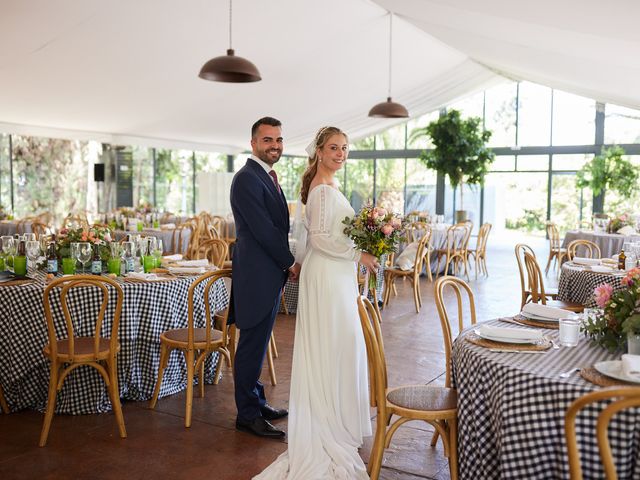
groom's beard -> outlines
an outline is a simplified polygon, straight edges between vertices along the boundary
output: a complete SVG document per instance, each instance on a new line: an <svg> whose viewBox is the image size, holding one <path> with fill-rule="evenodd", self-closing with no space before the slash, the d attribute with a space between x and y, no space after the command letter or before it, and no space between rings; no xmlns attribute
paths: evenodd
<svg viewBox="0 0 640 480"><path fill-rule="evenodd" d="M282 149L274 148L270 148L266 150L261 150L257 151L257 157L261 160L270 165L272 165L278 162L282 154Z"/></svg>

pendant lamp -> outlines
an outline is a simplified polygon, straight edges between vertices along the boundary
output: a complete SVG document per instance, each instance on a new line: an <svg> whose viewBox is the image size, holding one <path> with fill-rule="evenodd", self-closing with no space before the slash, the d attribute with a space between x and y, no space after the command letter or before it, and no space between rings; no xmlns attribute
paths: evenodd
<svg viewBox="0 0 640 480"><path fill-rule="evenodd" d="M201 69L198 76L203 79L213 81L236 83L256 82L261 80L260 74L256 66L248 60L242 57L236 56L232 46L232 0L229 0L229 48L226 55L213 58L206 62Z"/></svg>
<svg viewBox="0 0 640 480"><path fill-rule="evenodd" d="M402 105L392 101L391 94L392 64L392 24L393 14L389 11L389 66L388 89L388 94L386 102L379 103L372 107L368 114L369 117L384 118L407 118L409 115L407 109Z"/></svg>

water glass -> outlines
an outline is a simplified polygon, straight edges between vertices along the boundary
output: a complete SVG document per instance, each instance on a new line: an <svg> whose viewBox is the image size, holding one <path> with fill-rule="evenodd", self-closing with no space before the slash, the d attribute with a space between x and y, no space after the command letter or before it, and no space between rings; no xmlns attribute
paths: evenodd
<svg viewBox="0 0 640 480"><path fill-rule="evenodd" d="M65 275L71 275L75 274L76 270L76 258L62 258L62 273Z"/></svg>
<svg viewBox="0 0 640 480"><path fill-rule="evenodd" d="M120 275L121 271L121 259L118 257L113 257L108 259L107 265L108 273L117 274L115 275Z"/></svg>
<svg viewBox="0 0 640 480"><path fill-rule="evenodd" d="M568 347L573 347L577 346L579 337L580 323L580 319L576 317L571 317L567 318L563 318L559 319L559 341L561 345Z"/></svg>
<svg viewBox="0 0 640 480"><path fill-rule="evenodd" d="M91 243L87 242L81 242L77 245L79 245L79 253L77 259L81 262L83 269L83 275L86 270L86 264L91 260L93 251Z"/></svg>
<svg viewBox="0 0 640 480"><path fill-rule="evenodd" d="M29 261L29 265L30 265L33 271L35 271L37 267L36 262L40 254L40 241L32 240L27 241L25 246L26 248L26 254Z"/></svg>

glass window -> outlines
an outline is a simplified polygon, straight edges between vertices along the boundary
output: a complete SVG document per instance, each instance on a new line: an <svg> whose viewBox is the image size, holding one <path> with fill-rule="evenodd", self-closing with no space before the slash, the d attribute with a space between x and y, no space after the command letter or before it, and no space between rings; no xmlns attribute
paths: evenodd
<svg viewBox="0 0 640 480"><path fill-rule="evenodd" d="M302 176L308 164L308 158L304 157L282 157L278 163L274 167L278 175L279 182L289 203L295 203L299 197ZM337 173L337 177L341 179L341 172Z"/></svg>
<svg viewBox="0 0 640 480"><path fill-rule="evenodd" d="M548 171L549 165L549 155L518 155L516 158L516 165L518 171Z"/></svg>
<svg viewBox="0 0 640 480"><path fill-rule="evenodd" d="M611 104L607 104L605 108L604 142L609 144L640 143L640 111Z"/></svg>
<svg viewBox="0 0 640 480"><path fill-rule="evenodd" d="M154 204L153 191L153 154L152 150L148 148L138 147L132 147L133 167L133 206L145 204Z"/></svg>
<svg viewBox="0 0 640 480"><path fill-rule="evenodd" d="M445 188L445 223L453 224L456 223L456 218L455 211L463 210L467 212L467 219L473 223L473 228L472 233L477 234L480 222L481 186L464 184L461 192L460 185L454 193L447 177Z"/></svg>
<svg viewBox="0 0 640 480"><path fill-rule="evenodd" d="M553 122L552 145L592 145L595 141L595 101L584 97L556 90L553 91Z"/></svg>
<svg viewBox="0 0 640 480"><path fill-rule="evenodd" d="M343 192L356 212L360 210L363 205L373 202L373 171L374 165L372 159L349 159L347 163L345 164L346 168L345 172L346 182L342 187ZM335 176L339 179L339 173Z"/></svg>
<svg viewBox="0 0 640 480"><path fill-rule="evenodd" d="M604 212L610 216L621 214L627 212L633 214L638 214L638 205L640 205L640 192L637 192L628 198L620 196L617 192L611 191L606 191L604 201ZM640 167L640 155L628 155L623 158L625 158L632 162L636 166Z"/></svg>
<svg viewBox="0 0 640 480"><path fill-rule="evenodd" d="M552 167L554 171L562 170L565 171L576 171L580 169L589 161L593 158L593 154L555 154L552 158Z"/></svg>
<svg viewBox="0 0 640 480"><path fill-rule="evenodd" d="M392 212L404 214L404 210L405 200L404 196L405 172L405 159L378 159L376 162L376 192L377 196L376 200L376 204L381 206Z"/></svg>
<svg viewBox="0 0 640 480"><path fill-rule="evenodd" d="M484 98L484 92L479 92L455 102L447 106L447 109L454 109L460 111L462 118L478 117L483 118Z"/></svg>
<svg viewBox="0 0 640 480"><path fill-rule="evenodd" d="M435 171L429 169L423 164L421 160L413 158L414 159L407 159L406 166L407 171L406 180L405 214L412 212L426 212L431 215L435 215L436 209L436 185L437 175Z"/></svg>
<svg viewBox="0 0 640 480"><path fill-rule="evenodd" d="M546 146L550 145L551 137L551 97L552 91L550 88L528 82L522 82L519 84L518 129L518 145L525 146Z"/></svg>
<svg viewBox="0 0 640 480"><path fill-rule="evenodd" d="M176 150L158 149L156 160L156 206L159 210L166 211L182 215L188 215L193 214L194 191L193 186L193 152L186 150Z"/></svg>
<svg viewBox="0 0 640 480"><path fill-rule="evenodd" d="M363 138L359 139L351 142L349 148L351 150L374 150L375 136L370 136Z"/></svg>
<svg viewBox="0 0 640 480"><path fill-rule="evenodd" d="M381 133L376 136L376 150L404 149L406 145L405 139L406 123L390 128Z"/></svg>
<svg viewBox="0 0 640 480"><path fill-rule="evenodd" d="M547 190L548 173L540 173L490 173L486 176L484 198L484 221L491 223L498 232L506 229L532 233L539 235L545 235L547 204Z"/></svg>
<svg viewBox="0 0 640 480"><path fill-rule="evenodd" d="M0 134L0 208L5 215L12 213L11 196L10 155L9 152L9 135Z"/></svg>
<svg viewBox="0 0 640 480"><path fill-rule="evenodd" d="M568 230L581 228L582 221L590 222L592 215L592 194L590 190L586 189L578 189L576 186L576 178L575 174L553 174L552 179L551 220L558 225L559 229L562 235Z"/></svg>
<svg viewBox="0 0 640 480"><path fill-rule="evenodd" d="M430 138L430 137L423 135L412 139L413 132L417 129L421 129L425 127L430 123L438 119L439 117L439 111L435 111L424 115L415 119L410 120L407 124L408 138L407 149L420 149L433 148L434 146Z"/></svg>
<svg viewBox="0 0 640 480"><path fill-rule="evenodd" d="M490 171L515 171L515 155L496 155L494 162L490 166Z"/></svg>
<svg viewBox="0 0 640 480"><path fill-rule="evenodd" d="M517 83L513 82L509 82L486 90L485 95L485 121L484 125L486 129L493 132L488 144L491 147L499 147L512 146L516 144L516 101Z"/></svg>

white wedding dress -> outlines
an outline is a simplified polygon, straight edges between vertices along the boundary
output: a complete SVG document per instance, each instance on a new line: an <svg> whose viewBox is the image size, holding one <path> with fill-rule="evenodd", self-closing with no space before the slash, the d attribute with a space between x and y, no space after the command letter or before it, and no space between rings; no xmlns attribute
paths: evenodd
<svg viewBox="0 0 640 480"><path fill-rule="evenodd" d="M354 216L354 211L340 191L328 185L319 185L310 192L306 207L306 222L308 226L307 248L301 270L292 369L288 424L288 450L253 480L341 480L368 479L365 466L358 452L363 437L371 434L366 348L358 314L356 300L358 293L356 277L356 265L360 255L354 248L353 243L344 233L343 218Z"/></svg>

